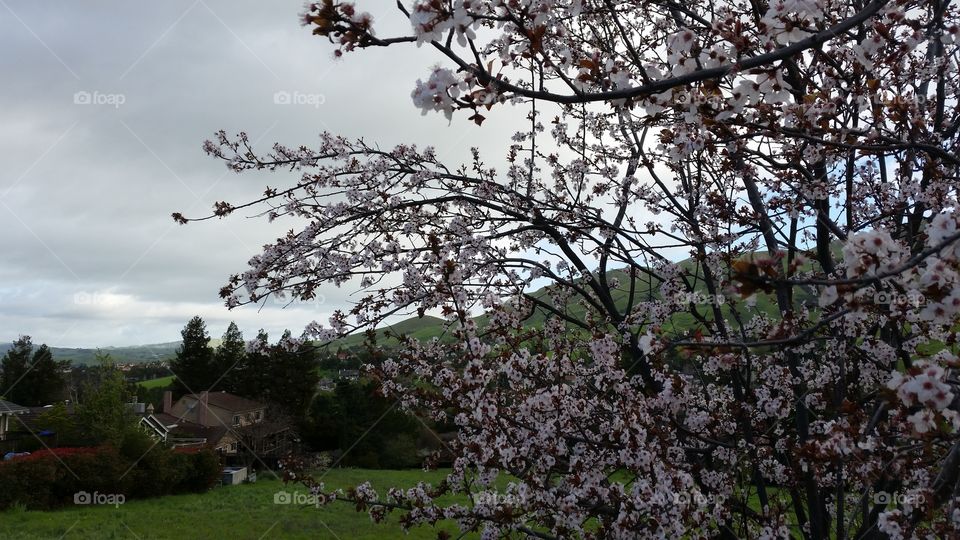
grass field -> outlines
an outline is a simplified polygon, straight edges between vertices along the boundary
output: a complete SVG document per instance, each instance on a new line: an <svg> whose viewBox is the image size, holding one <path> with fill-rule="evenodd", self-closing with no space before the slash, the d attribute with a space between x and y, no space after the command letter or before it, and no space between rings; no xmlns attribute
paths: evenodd
<svg viewBox="0 0 960 540"><path fill-rule="evenodd" d="M338 502L321 508L291 504L275 504L274 497L279 491L306 494L304 487L262 477L258 483L216 488L207 494L172 496L154 499L129 501L119 506L78 506L58 511L42 512L15 510L0 513L0 538L22 540L57 539L207 539L226 538L231 540L260 539L353 539L368 540L388 538L434 539L440 530L428 527L415 529L408 535L404 535L393 514L386 524L374 524L366 513L358 513L348 503ZM445 475L445 471L423 472L419 470L379 471L348 469L332 469L323 480L329 489L351 487L369 479L381 495L390 486L407 487L421 481L436 483ZM456 524L448 522L442 529L456 534Z"/></svg>
<svg viewBox="0 0 960 540"><path fill-rule="evenodd" d="M165 387L169 385L174 381L175 377L171 375L171 376L164 377L143 381L136 383L140 386L148 389L152 388Z"/></svg>

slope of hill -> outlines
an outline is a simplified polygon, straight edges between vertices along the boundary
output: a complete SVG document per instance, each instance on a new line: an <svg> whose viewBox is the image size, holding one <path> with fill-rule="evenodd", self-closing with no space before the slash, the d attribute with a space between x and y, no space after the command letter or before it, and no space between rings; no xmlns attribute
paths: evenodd
<svg viewBox="0 0 960 540"><path fill-rule="evenodd" d="M444 336L446 332L443 320L433 316L425 316L421 318L414 317L377 330L378 343L388 345L397 341L391 338L384 339L387 333L394 335L407 335L421 340ZM774 295L758 293L749 307L742 299L736 302L738 312L744 317L749 318L758 313L773 315L778 312ZM615 270L607 273L607 282L619 281L620 285L612 290L612 295L615 305L622 310L626 307L630 298L630 276L623 270ZM633 294L635 303L661 298L657 285L652 286L639 275ZM679 334L692 330L696 325L694 317L688 313L679 313L671 319L672 333ZM333 342L331 348L355 348L362 345L366 336L362 334L354 334ZM811 291L800 287L794 299L796 305L816 305L816 295ZM573 317L582 320L587 310L574 299L566 307L566 312ZM524 322L527 327L540 327L548 316L545 310L539 310ZM531 296L551 305L550 294L551 285L531 292ZM703 302L698 301L702 315L708 320L713 318L712 313ZM706 287L700 282L695 285L695 290L706 298ZM485 324L485 315L474 318L482 329ZM693 263L689 260L679 263L693 272ZM730 317L730 308L724 306L723 311L725 317Z"/></svg>
<svg viewBox="0 0 960 540"><path fill-rule="evenodd" d="M106 347L100 349L90 348L77 348L51 347L54 358L58 360L68 360L73 365L90 365L96 363L96 355L98 351L109 354L115 362L124 363L143 363L162 360L168 360L173 357L180 342L163 343L138 346ZM0 356L12 347L12 343L1 343L0 348Z"/></svg>

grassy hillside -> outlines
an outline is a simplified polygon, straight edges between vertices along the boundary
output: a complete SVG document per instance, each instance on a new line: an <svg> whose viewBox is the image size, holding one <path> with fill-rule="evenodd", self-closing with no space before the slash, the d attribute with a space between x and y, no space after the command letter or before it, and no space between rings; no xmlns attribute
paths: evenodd
<svg viewBox="0 0 960 540"><path fill-rule="evenodd" d="M175 376L171 375L171 376L164 377L142 381L137 383L140 386L147 389L158 388L163 388L169 386L175 380Z"/></svg>
<svg viewBox="0 0 960 540"><path fill-rule="evenodd" d="M62 539L67 540L100 539L167 539L228 538L232 540L283 539L347 539L370 540L385 538L434 539L441 528L457 537L455 523L442 523L438 529L428 528L414 529L410 535L404 536L394 515L386 524L373 524L367 514L356 512L351 505L339 502L319 508L289 504L275 504L275 494L281 492L306 494L306 489L292 485L285 486L280 481L263 479L254 484L216 488L207 494L170 496L156 499L131 501L119 506L79 506L60 511L40 512L16 510L0 513L0 538L12 540ZM445 471L423 472L419 470L383 471L348 469L332 469L323 480L330 489L352 487L368 479L381 494L390 486L410 487L421 481L436 483L446 475Z"/></svg>
<svg viewBox="0 0 960 540"><path fill-rule="evenodd" d="M442 337L445 333L443 320L435 317L427 316L421 318L414 317L384 328L377 330L378 343L389 345L397 341L384 338L388 331L392 334L405 334L421 340L436 337ZM736 308L743 318L748 319L759 313L773 315L779 312L775 297L771 294L758 292L749 306L743 299L737 299ZM619 286L612 288L612 297L616 306L621 309L625 309L631 297L629 274L621 269L607 273L608 282L619 281ZM638 276L633 293L634 304L660 298L659 288L657 284L651 285L644 275ZM679 334L692 330L698 324L691 314L685 312L677 314L671 318L669 332ZM334 342L332 348L353 348L361 346L365 339L365 334L355 334ZM816 305L816 298L812 291L799 288L794 299L795 306L808 305ZM583 321L587 310L575 300L566 305L566 312L573 317ZM541 327L547 317L546 310L540 310L526 320L525 325L531 327ZM550 298L551 285L530 293L532 296L550 305L554 305ZM706 297L708 292L702 281L694 282L695 290ZM706 305L700 305L700 312L708 320L713 319L713 315ZM679 263L695 274L699 274L690 260ZM485 326L485 316L475 318L480 327ZM723 311L725 317L730 317L730 308L724 306ZM729 291L721 291L720 294L730 295Z"/></svg>
<svg viewBox="0 0 960 540"><path fill-rule="evenodd" d="M91 365L96 363L96 355L98 351L109 354L115 362L124 363L143 363L162 360L168 360L173 357L180 342L173 342L138 346L106 347L100 349L92 348L77 348L51 347L51 351L57 360L68 360L74 365ZM1 343L0 348L0 356L11 348L12 343Z"/></svg>

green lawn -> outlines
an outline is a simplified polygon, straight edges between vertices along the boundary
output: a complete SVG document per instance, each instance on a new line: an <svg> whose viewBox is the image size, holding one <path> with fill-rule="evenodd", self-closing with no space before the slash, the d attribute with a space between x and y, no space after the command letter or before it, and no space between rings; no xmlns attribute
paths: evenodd
<svg viewBox="0 0 960 540"><path fill-rule="evenodd" d="M427 527L415 529L406 537L397 523L397 514L392 515L386 524L374 524L366 513L357 513L349 503L336 502L322 508L274 503L275 494L280 491L306 493L302 486L285 485L271 477L252 484L217 488L206 494L172 496L154 499L130 501L116 508L107 506L80 506L49 512L14 510L0 513L0 538L7 539L192 539L225 538L232 540L253 539L372 539L390 538L435 539L439 530ZM421 481L436 483L445 476L446 471L423 472L419 470L381 471L350 469L333 469L323 479L329 489L350 487L369 479L381 495L390 486L406 487ZM456 534L456 525L448 522L442 529Z"/></svg>
<svg viewBox="0 0 960 540"><path fill-rule="evenodd" d="M171 375L171 376L164 377L142 381L137 383L138 385L147 389L156 388L160 388L168 386L175 380L175 376Z"/></svg>

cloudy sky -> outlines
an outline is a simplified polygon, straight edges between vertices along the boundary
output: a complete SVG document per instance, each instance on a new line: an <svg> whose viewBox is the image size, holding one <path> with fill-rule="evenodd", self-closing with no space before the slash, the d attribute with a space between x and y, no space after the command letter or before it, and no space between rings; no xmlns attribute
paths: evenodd
<svg viewBox="0 0 960 540"><path fill-rule="evenodd" d="M324 130L390 145L400 142L433 143L447 160L461 161L471 146L501 148L517 119L505 108L478 129L464 117L449 123L440 115L421 117L408 98L411 88L439 58L428 47L365 51L334 61L330 44L298 25L302 0L170 0L162 2L0 0L0 67L4 76L0 91L3 120L0 127L0 295L0 342L25 334L52 345L86 347L156 343L179 339L179 331L192 314L202 314L214 336L223 332L229 320L236 320L250 337L260 326L275 334L284 328L298 329L348 303L350 290L328 289L317 304L227 311L217 294L229 274L244 269L248 258L291 225L233 216L229 220L177 226L169 216L175 210L194 217L206 214L215 200L241 201L292 179L281 174L235 174L201 152L201 143L218 129L247 132L263 149L278 141L292 145L313 143ZM407 29L389 1L367 1L381 35Z"/></svg>

